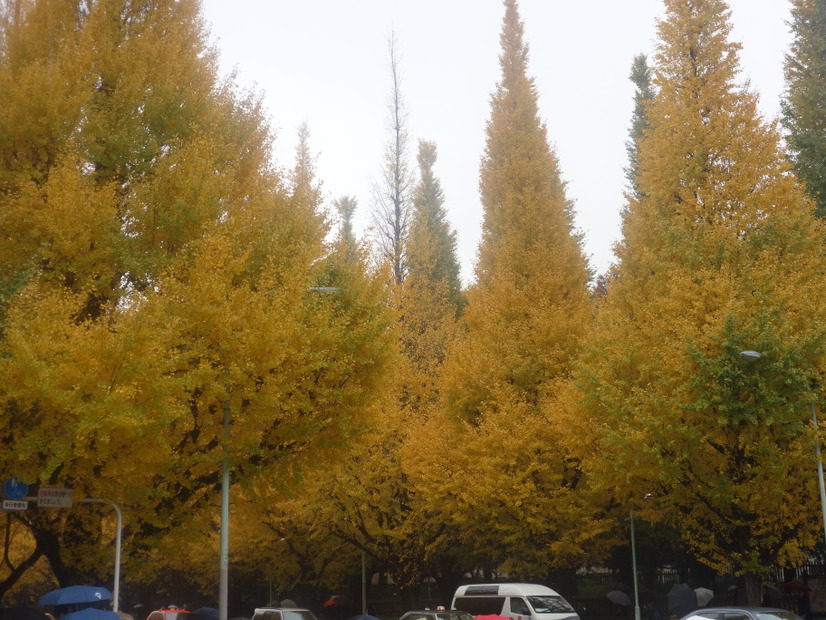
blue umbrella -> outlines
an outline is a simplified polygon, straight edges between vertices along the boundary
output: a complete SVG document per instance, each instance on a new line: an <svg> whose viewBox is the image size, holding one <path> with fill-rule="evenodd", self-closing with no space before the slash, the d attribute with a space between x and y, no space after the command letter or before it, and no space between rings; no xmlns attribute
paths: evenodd
<svg viewBox="0 0 826 620"><path fill-rule="evenodd" d="M38 605L60 605L90 603L114 599L112 594L107 588L94 586L75 585L51 591L42 596L38 602Z"/></svg>
<svg viewBox="0 0 826 620"><path fill-rule="evenodd" d="M61 620L121 620L120 616L116 613L112 611L96 609L97 608L86 608L79 611L66 614L61 616Z"/></svg>

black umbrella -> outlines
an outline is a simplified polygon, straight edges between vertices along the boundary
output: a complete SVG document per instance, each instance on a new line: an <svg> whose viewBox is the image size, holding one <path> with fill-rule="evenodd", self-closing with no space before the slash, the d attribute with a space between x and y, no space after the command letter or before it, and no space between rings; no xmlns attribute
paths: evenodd
<svg viewBox="0 0 826 620"><path fill-rule="evenodd" d="M192 614L195 618L195 620L218 620L219 616L219 610L215 608L205 607L201 607L193 612Z"/></svg>

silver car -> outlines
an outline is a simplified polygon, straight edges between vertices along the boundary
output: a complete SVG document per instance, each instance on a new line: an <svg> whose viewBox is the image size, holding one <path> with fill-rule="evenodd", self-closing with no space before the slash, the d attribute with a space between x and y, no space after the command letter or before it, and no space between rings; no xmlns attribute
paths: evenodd
<svg viewBox="0 0 826 620"><path fill-rule="evenodd" d="M253 615L252 620L317 620L316 616L309 609L293 608L268 608L256 608Z"/></svg>
<svg viewBox="0 0 826 620"><path fill-rule="evenodd" d="M473 620L473 615L463 611L438 609L434 610L425 609L418 611L409 611L403 614L399 620Z"/></svg>
<svg viewBox="0 0 826 620"><path fill-rule="evenodd" d="M803 620L800 616L793 612L785 609L747 606L733 606L729 607L722 607L700 608L683 617L681 620Z"/></svg>

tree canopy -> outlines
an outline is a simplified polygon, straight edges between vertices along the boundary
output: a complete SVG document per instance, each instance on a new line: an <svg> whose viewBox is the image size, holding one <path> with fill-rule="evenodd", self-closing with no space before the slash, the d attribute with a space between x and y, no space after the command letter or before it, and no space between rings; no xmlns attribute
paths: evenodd
<svg viewBox="0 0 826 620"><path fill-rule="evenodd" d="M646 108L650 128L639 141L638 192L628 198L616 276L599 311L597 327L589 337L580 376L589 416L582 422L598 431L597 449L591 451L598 481L617 490L618 500L655 520L664 518L677 525L696 556L719 571L730 570L744 578L743 601L759 601L759 574L770 566L800 560L802 549L811 546L817 521L808 504L800 504L801 493L815 496L809 404L818 392L824 341L823 232L787 163L775 125L763 121L756 108L756 95L736 82L739 46L730 41L729 8L720 0L667 0L653 70L657 94ZM758 350L766 358L750 367L739 357L742 350ZM789 512L776 510L778 506L795 506ZM656 499L641 502L647 493Z"/></svg>
<svg viewBox="0 0 826 620"><path fill-rule="evenodd" d="M3 154L0 224L3 304L0 349L0 438L15 449L3 453L2 467L30 484L73 488L75 497L102 497L126 507L135 552L160 544L214 502L222 460L230 459L236 482L246 483L275 469L298 472L352 439L367 423L373 391L381 388L387 361L387 316L382 298L370 293L365 272L334 268L304 135L293 176L284 180L271 161L271 136L258 98L220 81L195 0L155 0L151 2L23 0L3 5L0 26L0 79L7 85L0 94L0 150ZM15 517L26 523L61 583L73 580L93 563L83 557L100 548L94 537L80 543L95 526L68 527L69 514L32 509ZM225 441L222 419L228 407L233 435ZM335 296L313 292L318 286L335 287ZM110 565L97 567L95 577L106 578Z"/></svg>
<svg viewBox="0 0 826 620"><path fill-rule="evenodd" d="M787 141L796 172L805 183L810 196L814 199L817 215L822 219L826 217L826 138L823 131L826 126L826 3L822 0L792 0L790 24L793 38L785 65L786 91L782 104L782 120L788 132Z"/></svg>
<svg viewBox="0 0 826 620"><path fill-rule="evenodd" d="M588 282L590 275L572 219L572 205L567 198L556 155L548 142L546 126L539 118L536 88L528 73L528 50L516 1L507 0L501 33L500 80L492 97L485 152L481 162L480 189L484 212L483 237L476 269L476 283L469 288L461 335L448 351L441 386L440 419L434 420L425 441L433 441L417 475L426 493L434 498L434 510L455 521L480 553L514 574L535 578L546 573L548 566L571 566L581 554L582 544L598 530L580 502L575 464L569 462L564 447L565 426L560 420L573 362L590 317ZM434 444L447 436L453 448L438 454Z"/></svg>

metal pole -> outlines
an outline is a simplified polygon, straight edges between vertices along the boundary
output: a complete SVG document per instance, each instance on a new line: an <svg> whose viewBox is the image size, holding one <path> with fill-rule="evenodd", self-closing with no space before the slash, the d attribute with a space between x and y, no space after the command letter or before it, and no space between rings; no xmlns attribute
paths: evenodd
<svg viewBox="0 0 826 620"><path fill-rule="evenodd" d="M229 525L229 496L230 466L227 452L229 448L230 432L230 408L229 401L225 400L223 404L224 452L222 463L221 494L220 537L220 547L219 554L220 558L219 573L219 599L218 620L227 620L228 616L228 555Z"/></svg>
<svg viewBox="0 0 826 620"><path fill-rule="evenodd" d="M818 438L815 443L815 447L817 462L818 480L822 514L822 518L824 530L824 540L826 540L826 487L824 487L824 479L820 442ZM813 400L811 403L811 409L812 419L816 430L818 430L818 422L816 414L816 408Z"/></svg>
<svg viewBox="0 0 826 620"><path fill-rule="evenodd" d="M115 558L113 584L113 611L117 613L119 610L119 592L122 536L122 513L120 507L113 502L97 498L82 498L77 500L77 503L87 503L106 504L111 506L114 510L116 514L116 533Z"/></svg>
<svg viewBox="0 0 826 620"><path fill-rule="evenodd" d="M634 520L633 509L630 512L630 524L631 540L633 581L635 609L634 616L635 620L640 620L641 616L640 612L638 587L637 578L637 571L636 552L635 539Z"/></svg>

